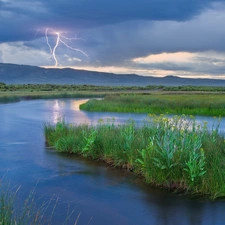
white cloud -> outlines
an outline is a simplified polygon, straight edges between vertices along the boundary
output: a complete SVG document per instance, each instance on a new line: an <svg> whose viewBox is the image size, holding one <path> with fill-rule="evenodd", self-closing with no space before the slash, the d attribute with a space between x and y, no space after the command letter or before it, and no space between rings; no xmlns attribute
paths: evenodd
<svg viewBox="0 0 225 225"><path fill-rule="evenodd" d="M67 59L69 62L76 62L74 61L78 62L82 62L82 60L74 57L72 59L71 57Z"/></svg>
<svg viewBox="0 0 225 225"><path fill-rule="evenodd" d="M46 52L39 50L30 48L26 46L25 46L23 42L17 42L15 43L6 43L0 44L0 51L2 56L1 59L3 63L13 63L17 64L36 65L42 65L46 60L49 56Z"/></svg>
<svg viewBox="0 0 225 225"><path fill-rule="evenodd" d="M157 54L152 54L145 57L133 58L135 59L131 60L132 62L137 63L146 64L151 63L162 62L190 62L194 56L194 54L193 53L185 52L165 53L167 52L163 53Z"/></svg>

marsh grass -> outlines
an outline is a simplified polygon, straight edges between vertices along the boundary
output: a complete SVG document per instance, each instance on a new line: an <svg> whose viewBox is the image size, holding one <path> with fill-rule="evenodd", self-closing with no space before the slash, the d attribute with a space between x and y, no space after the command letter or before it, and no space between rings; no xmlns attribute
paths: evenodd
<svg viewBox="0 0 225 225"><path fill-rule="evenodd" d="M5 225L20 225L35 224L33 225L40 224L46 224L47 222L45 213L48 208L50 202L43 202L41 206L37 208L37 200L35 199L35 195L34 190L30 192L28 196L21 205L17 202L21 202L20 197L20 187L15 188L11 188L10 185L5 185L1 183L0 186L0 224Z"/></svg>
<svg viewBox="0 0 225 225"><path fill-rule="evenodd" d="M0 180L0 225L26 225L30 224L35 225L52 224L52 221L55 215L55 211L58 205L59 198L53 197L44 201L42 197L37 198L35 191L36 187L30 191L29 195L24 199L23 195L21 191L20 187L11 187L11 185L3 180L4 181ZM71 223L71 217L75 210L68 209L65 215L64 222L61 224L65 225ZM80 213L79 213L73 224L78 224L79 216L80 218Z"/></svg>
<svg viewBox="0 0 225 225"><path fill-rule="evenodd" d="M80 109L84 110L93 111L99 111L122 112L147 113L161 114L162 113L173 114L200 115L225 116L225 94L209 94L182 94L178 95L174 94L151 94L147 95L135 94L107 95L104 99L100 101L92 99L85 103L80 106Z"/></svg>
<svg viewBox="0 0 225 225"><path fill-rule="evenodd" d="M45 134L47 145L61 152L73 153L96 160L102 160L113 165L132 171L137 175L141 176L150 184L172 190L207 195L213 199L221 197L225 197L225 148L224 137L220 135L218 125L209 131L206 124L198 125L193 117L181 116L176 116L169 118L162 116L151 115L141 126L137 126L134 121L130 120L125 124L121 125L115 125L113 120L109 121L100 120L96 126L84 124L75 126L71 124L66 124L62 119L54 126L50 124L45 124Z"/></svg>

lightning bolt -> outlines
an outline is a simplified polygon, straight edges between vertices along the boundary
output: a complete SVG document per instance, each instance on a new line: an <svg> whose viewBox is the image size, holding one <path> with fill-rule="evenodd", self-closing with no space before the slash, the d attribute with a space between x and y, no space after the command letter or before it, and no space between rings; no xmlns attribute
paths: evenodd
<svg viewBox="0 0 225 225"><path fill-rule="evenodd" d="M49 44L48 31L50 29L47 28L45 32L46 42L50 50L50 54L52 55L52 49L50 43Z"/></svg>
<svg viewBox="0 0 225 225"><path fill-rule="evenodd" d="M83 51L81 49L75 48L66 43L67 40L72 41L72 40L76 40L80 39L82 40L84 39L73 37L75 38L70 38L63 35L58 32L55 31L51 29L47 28L45 31L45 34L46 42L49 48L50 52L50 57L54 59L55 63L55 67L61 66L56 56L56 51L60 43L65 46L65 47L74 51L82 53L82 54L88 58L89 58L87 54ZM54 45L53 47L50 45L48 33L50 29L52 32L50 33L56 36L56 40Z"/></svg>

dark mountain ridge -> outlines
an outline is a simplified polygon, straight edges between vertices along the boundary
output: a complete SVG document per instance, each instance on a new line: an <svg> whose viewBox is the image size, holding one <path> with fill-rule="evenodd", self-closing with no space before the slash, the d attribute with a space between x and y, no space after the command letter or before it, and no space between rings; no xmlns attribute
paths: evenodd
<svg viewBox="0 0 225 225"><path fill-rule="evenodd" d="M200 86L225 86L225 80L211 79L205 79L199 78L195 79L191 78L182 78L174 76L167 76L162 78L147 76L142 76L134 74L117 74L101 72L81 70L77 70L69 68L45 68L34 66L12 64L0 63L0 82L3 82L7 84L68 84L79 84L113 86L143 86L152 85L175 86L189 85Z"/></svg>

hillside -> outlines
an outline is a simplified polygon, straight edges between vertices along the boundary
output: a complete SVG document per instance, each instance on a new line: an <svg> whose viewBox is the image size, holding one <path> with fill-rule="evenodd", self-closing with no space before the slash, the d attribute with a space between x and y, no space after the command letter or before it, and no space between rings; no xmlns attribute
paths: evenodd
<svg viewBox="0 0 225 225"><path fill-rule="evenodd" d="M142 86L153 85L176 86L184 85L207 86L225 86L225 80L207 79L197 79L183 78L172 76L162 77L164 78L150 77L142 76L134 74L127 74L121 75L110 73L106 73L91 71L80 70L76 70L68 68L63 69L53 68L47 68L49 69L33 66L21 65L0 63L0 82L3 82L7 84L45 84L49 83L54 84L86 84L112 86Z"/></svg>

